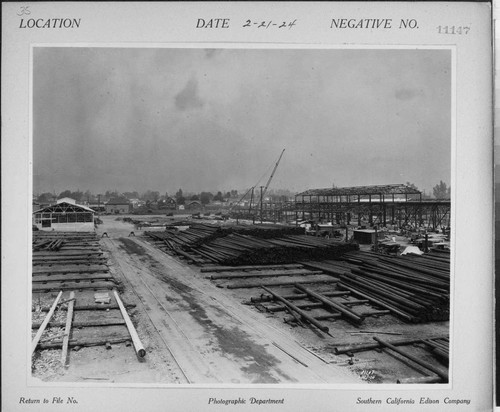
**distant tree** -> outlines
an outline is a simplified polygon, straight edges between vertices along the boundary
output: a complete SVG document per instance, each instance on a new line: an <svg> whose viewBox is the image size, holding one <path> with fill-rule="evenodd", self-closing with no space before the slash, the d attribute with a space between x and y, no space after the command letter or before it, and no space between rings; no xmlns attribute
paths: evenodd
<svg viewBox="0 0 500 412"><path fill-rule="evenodd" d="M231 197L237 197L238 195L238 191L236 190L232 190L230 191Z"/></svg>
<svg viewBox="0 0 500 412"><path fill-rule="evenodd" d="M424 190L423 189L421 196L422 199L431 199L432 197L431 195Z"/></svg>
<svg viewBox="0 0 500 412"><path fill-rule="evenodd" d="M84 200L90 203L91 202L94 200L94 195L89 191L91 190L86 190L83 195L83 200Z"/></svg>
<svg viewBox="0 0 500 412"><path fill-rule="evenodd" d="M155 202L157 202L160 197L160 195L159 191L156 191L148 190L142 195L142 199L146 201Z"/></svg>
<svg viewBox="0 0 500 412"><path fill-rule="evenodd" d="M47 193L43 193L38 196L37 201L40 203L47 203L51 201L53 197L53 194L46 192Z"/></svg>
<svg viewBox="0 0 500 412"><path fill-rule="evenodd" d="M66 197L71 197L72 193L71 190L65 190L59 194L58 199L60 199Z"/></svg>
<svg viewBox="0 0 500 412"><path fill-rule="evenodd" d="M200 197L198 195L194 194L190 197L191 202L192 201L199 201L200 199Z"/></svg>
<svg viewBox="0 0 500 412"><path fill-rule="evenodd" d="M440 181L440 183L433 187L433 194L436 199L449 199L451 195L451 187L447 187L446 183L442 181Z"/></svg>
<svg viewBox="0 0 500 412"><path fill-rule="evenodd" d="M140 197L139 193L136 191L127 191L122 193L122 196L128 199L139 199Z"/></svg>
<svg viewBox="0 0 500 412"><path fill-rule="evenodd" d="M226 194L224 196L225 199L229 199L231 196L231 192L226 192Z"/></svg>
<svg viewBox="0 0 500 412"><path fill-rule="evenodd" d="M210 202L214 197L212 193L208 192L201 192L200 196L200 200L203 205L209 204Z"/></svg>
<svg viewBox="0 0 500 412"><path fill-rule="evenodd" d="M104 196L109 199L118 197L121 195L116 191L106 190L105 194Z"/></svg>
<svg viewBox="0 0 500 412"><path fill-rule="evenodd" d="M72 192L70 197L74 199L78 202L82 200L84 197L84 193L77 189L77 191L73 192Z"/></svg>
<svg viewBox="0 0 500 412"><path fill-rule="evenodd" d="M419 190L417 186L415 184L408 182L406 182L406 186L408 186L413 189L415 190Z"/></svg>
<svg viewBox="0 0 500 412"><path fill-rule="evenodd" d="M223 200L223 195L221 191L218 191L216 195L213 198L214 201L221 201L221 203L224 199Z"/></svg>

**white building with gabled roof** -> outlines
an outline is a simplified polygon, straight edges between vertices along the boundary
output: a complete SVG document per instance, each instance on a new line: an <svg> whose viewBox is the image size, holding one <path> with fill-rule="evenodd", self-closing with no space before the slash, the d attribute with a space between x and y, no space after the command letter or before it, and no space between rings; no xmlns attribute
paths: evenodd
<svg viewBox="0 0 500 412"><path fill-rule="evenodd" d="M51 231L94 231L94 217L95 211L87 206L77 205L74 199L68 198L63 198L58 200L56 204L37 210L33 212L33 226L40 230Z"/></svg>

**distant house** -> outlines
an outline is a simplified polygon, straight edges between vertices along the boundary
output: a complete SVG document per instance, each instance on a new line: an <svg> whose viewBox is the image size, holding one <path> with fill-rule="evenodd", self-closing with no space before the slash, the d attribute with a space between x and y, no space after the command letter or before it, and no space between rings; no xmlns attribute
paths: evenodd
<svg viewBox="0 0 500 412"><path fill-rule="evenodd" d="M177 203L175 199L171 197L167 197L167 198L163 200L163 204L165 208L171 210L175 210L177 207Z"/></svg>
<svg viewBox="0 0 500 412"><path fill-rule="evenodd" d="M106 213L119 214L130 213L132 210L132 205L129 200L123 197L116 197L118 198L113 198L108 201L105 205L105 209Z"/></svg>
<svg viewBox="0 0 500 412"><path fill-rule="evenodd" d="M197 210L202 208L202 206L201 202L197 201L191 201L187 203L185 207L188 210Z"/></svg>
<svg viewBox="0 0 500 412"><path fill-rule="evenodd" d="M136 209L145 205L146 203L145 201L138 199L133 198L135 199L130 199L130 203L131 203L133 209Z"/></svg>
<svg viewBox="0 0 500 412"><path fill-rule="evenodd" d="M37 210L33 212L33 223L39 230L74 231L94 231L94 210L88 207L81 205L77 205L74 199L67 198L63 198L58 200L56 204Z"/></svg>

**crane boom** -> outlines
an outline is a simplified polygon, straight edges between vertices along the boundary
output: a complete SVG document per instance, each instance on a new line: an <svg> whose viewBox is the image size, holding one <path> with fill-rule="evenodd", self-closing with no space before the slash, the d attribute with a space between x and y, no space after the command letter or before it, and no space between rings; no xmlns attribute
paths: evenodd
<svg viewBox="0 0 500 412"><path fill-rule="evenodd" d="M285 150L286 149L283 149L277 161L269 178L263 190L261 197L261 202L271 182L279 164Z"/></svg>

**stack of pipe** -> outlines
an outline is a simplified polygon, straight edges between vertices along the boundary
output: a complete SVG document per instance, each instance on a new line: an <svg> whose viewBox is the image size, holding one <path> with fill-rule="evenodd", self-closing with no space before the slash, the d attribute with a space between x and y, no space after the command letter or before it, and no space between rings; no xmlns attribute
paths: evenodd
<svg viewBox="0 0 500 412"><path fill-rule="evenodd" d="M260 239L253 236L233 234L226 237L216 239L197 248L196 252L214 263L226 265L258 265L269 264L290 263L300 259L312 259L339 258L344 252L355 250L357 245L342 243L329 239L304 236L285 236L280 238L266 239Z"/></svg>
<svg viewBox="0 0 500 412"><path fill-rule="evenodd" d="M411 322L441 321L449 319L450 277L450 267L449 260L426 255L418 256L385 256L372 253L350 252L342 257L349 263L348 267L338 264L332 264L332 273L344 271L341 275L338 287L352 292L378 303L405 320Z"/></svg>
<svg viewBox="0 0 500 412"><path fill-rule="evenodd" d="M227 233L235 233L248 235L260 238L267 239L286 236L289 235L301 235L305 234L305 228L292 226L276 225L267 224L263 225L234 225L223 228L229 232Z"/></svg>
<svg viewBox="0 0 500 412"><path fill-rule="evenodd" d="M191 225L189 229L180 232L169 230L162 232L145 232L146 235L157 240L163 240L169 249L184 248L182 249L195 247L221 236L225 235L221 229L222 228L216 226L203 224L194 224L196 225Z"/></svg>

